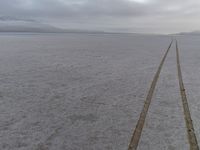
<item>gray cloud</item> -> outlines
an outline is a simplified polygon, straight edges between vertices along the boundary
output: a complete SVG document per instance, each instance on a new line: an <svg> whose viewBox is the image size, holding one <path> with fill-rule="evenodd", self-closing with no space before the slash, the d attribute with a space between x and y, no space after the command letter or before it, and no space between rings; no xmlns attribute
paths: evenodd
<svg viewBox="0 0 200 150"><path fill-rule="evenodd" d="M195 0L8 0L2 0L0 3L0 21L11 21L9 20L17 21L39 21L61 27L66 28L72 28L106 30L110 30L117 31L121 29L132 32L161 32L165 33L170 32L176 32L188 30L197 30L198 24L199 26L199 21L196 21L198 17L200 2ZM184 26L178 27L178 26L184 23L188 25ZM190 20L190 25L187 24Z"/></svg>
<svg viewBox="0 0 200 150"><path fill-rule="evenodd" d="M132 2L128 0L9 0L11 1L1 2L0 9L0 13L2 14L13 15L13 14L21 16L27 15L31 17L41 17L48 16L55 17L62 16L60 17L81 16L108 16L106 15L115 16L135 16L147 13L147 8L146 8L141 4L132 1Z"/></svg>

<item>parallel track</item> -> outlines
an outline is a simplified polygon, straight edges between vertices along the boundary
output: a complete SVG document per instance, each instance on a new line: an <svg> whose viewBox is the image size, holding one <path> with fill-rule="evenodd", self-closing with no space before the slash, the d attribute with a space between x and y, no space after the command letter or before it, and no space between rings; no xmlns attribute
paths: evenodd
<svg viewBox="0 0 200 150"><path fill-rule="evenodd" d="M190 146L190 150L199 150L198 144L195 133L192 121L192 118L191 117L189 108L186 94L183 81L182 76L181 68L180 63L179 54L178 43L176 40L176 48L177 64L178 75L180 90L180 95L181 93L183 107L185 119L187 129L188 139Z"/></svg>
<svg viewBox="0 0 200 150"><path fill-rule="evenodd" d="M171 47L173 41L172 41L169 46L166 52L165 53L164 57L163 57L156 73L151 84L151 86L147 95L143 108L136 126L133 133L128 149L129 150L137 150L138 145L144 125L145 121L148 111L153 95L158 79L163 65L169 51ZM180 92L182 100L184 115L186 125L187 129L188 139L190 147L190 150L199 150L199 148L195 133L194 129L190 112L189 108L186 94L183 81L180 63L179 52L178 43L176 40L176 51L177 69L179 82Z"/></svg>
<svg viewBox="0 0 200 150"><path fill-rule="evenodd" d="M157 71L154 77L147 95L143 108L138 121L133 133L128 149L129 150L136 150L140 139L143 128L145 122L146 116L148 112L149 107L151 103L152 98L156 85L157 82L163 65L169 51L171 47L173 41L171 41L171 42L161 61Z"/></svg>

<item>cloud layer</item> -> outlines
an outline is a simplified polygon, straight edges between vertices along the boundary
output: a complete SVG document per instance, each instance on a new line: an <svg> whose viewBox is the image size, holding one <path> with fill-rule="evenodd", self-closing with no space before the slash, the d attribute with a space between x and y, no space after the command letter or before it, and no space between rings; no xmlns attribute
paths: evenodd
<svg viewBox="0 0 200 150"><path fill-rule="evenodd" d="M98 30L105 30L123 32L123 31L130 32L143 32L166 33L183 31L198 30L199 23L198 19L200 16L199 9L200 5L200 1L192 0L8 0L0 1L0 20L3 21L15 20L16 21L39 21L50 24L60 27L65 28L70 28Z"/></svg>

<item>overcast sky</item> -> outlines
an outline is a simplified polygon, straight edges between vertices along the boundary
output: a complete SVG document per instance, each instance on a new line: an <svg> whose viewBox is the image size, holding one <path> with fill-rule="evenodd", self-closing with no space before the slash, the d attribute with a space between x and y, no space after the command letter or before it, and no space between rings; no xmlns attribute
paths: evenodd
<svg viewBox="0 0 200 150"><path fill-rule="evenodd" d="M0 21L8 22L12 20L17 22L17 21L40 22L52 25L63 28L70 29L77 29L100 30L122 32L131 32L164 33L172 33L176 32L187 31L200 30L200 0L0 0Z"/></svg>

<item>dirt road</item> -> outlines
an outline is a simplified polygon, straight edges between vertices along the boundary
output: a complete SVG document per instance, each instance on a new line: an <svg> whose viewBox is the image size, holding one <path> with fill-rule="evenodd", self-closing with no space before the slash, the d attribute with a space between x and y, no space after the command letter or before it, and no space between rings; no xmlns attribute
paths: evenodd
<svg viewBox="0 0 200 150"><path fill-rule="evenodd" d="M143 108L136 126L133 133L128 149L129 150L136 150L138 146L141 136L145 121L148 111L150 105L152 100L153 95L158 79L163 65L169 51L173 42L172 40L160 64L152 82L146 98L145 101ZM195 133L192 121L188 104L184 86L182 76L180 64L179 55L178 43L176 40L176 52L177 68L179 84L180 88L180 92L182 100L183 107L186 125L188 137L188 141L190 146L190 150L199 150L198 144Z"/></svg>

